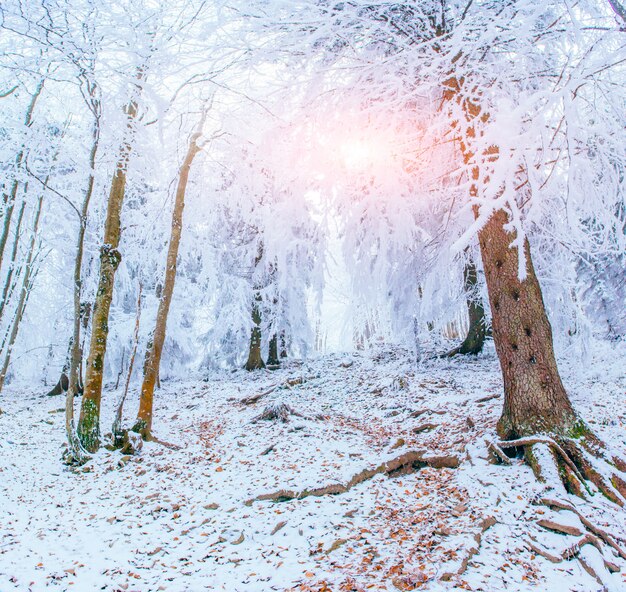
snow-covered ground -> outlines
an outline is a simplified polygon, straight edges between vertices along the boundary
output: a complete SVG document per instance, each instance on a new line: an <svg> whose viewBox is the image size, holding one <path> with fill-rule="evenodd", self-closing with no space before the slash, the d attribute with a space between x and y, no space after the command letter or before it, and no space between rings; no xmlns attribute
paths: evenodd
<svg viewBox="0 0 626 592"><path fill-rule="evenodd" d="M0 590L246 591L295 590L505 590L594 591L602 588L577 559L553 563L531 549L535 546L557 556L578 537L555 534L535 524L542 517L579 527L578 518L572 512L555 512L531 502L542 487L520 460L509 466L489 464L485 440L492 437L502 403L499 365L491 345L477 360L429 359L416 366L404 352L388 349L366 354L335 354L299 363L292 360L280 371L213 375L207 382L166 383L156 396L155 433L178 449L151 442L134 458L103 449L86 466L74 471L60 463L64 437L63 399L12 387L2 394L0 422ZM576 406L597 433L626 457L626 348L624 344L598 345L588 365L561 360L562 375ZM388 475L383 471L339 494L307 495L317 488L349 483L352 477L411 451L424 451L422 457L458 457L458 468L423 467ZM626 541L626 512L594 498L596 524ZM604 552L622 571L612 574L598 567L608 590L626 590L626 561ZM286 423L255 419L269 404L284 402L295 412ZM119 393L105 392L103 426L109 426ZM589 565L601 557L590 544L580 552ZM270 390L279 386L254 404L242 404L244 398ZM254 498L282 491L287 501ZM585 511L584 501L573 499Z"/></svg>

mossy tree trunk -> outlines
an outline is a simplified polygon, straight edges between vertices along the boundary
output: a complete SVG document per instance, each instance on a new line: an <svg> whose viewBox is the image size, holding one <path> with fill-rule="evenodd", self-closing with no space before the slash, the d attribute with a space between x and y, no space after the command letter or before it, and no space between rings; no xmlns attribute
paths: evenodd
<svg viewBox="0 0 626 592"><path fill-rule="evenodd" d="M153 402L155 386L158 379L161 357L166 334L167 321L176 279L177 261L182 232L183 216L185 197L189 174L194 158L200 150L198 143L201 136L206 116L205 110L195 132L190 139L186 156L179 170L179 176L172 216L171 231L166 263L164 283L161 292L155 327L147 346L143 375L140 403L136 423L132 430L139 432L144 439L149 439L151 435L153 414Z"/></svg>
<svg viewBox="0 0 626 592"><path fill-rule="evenodd" d="M90 171L80 213L73 277L73 303L74 309L72 334L69 359L69 376L66 380L67 384L65 407L65 422L68 447L67 462L81 464L86 461L88 457L77 435L74 414L74 396L85 391L82 382L82 371L84 336L81 340L81 327L86 334L91 312L91 304L82 302L82 265L84 253L84 242L87 226L88 213L94 187L96 158L99 146L100 134L100 104L97 98L98 87L93 83L88 85L91 100L89 104L94 118L92 126L92 144L89 157Z"/></svg>
<svg viewBox="0 0 626 592"><path fill-rule="evenodd" d="M100 251L100 260L99 279L93 311L92 330L86 371L83 397L77 431L83 447L89 452L95 452L100 446L100 411L105 355L107 346L109 313L112 300L115 275L122 257L118 249L121 236L121 213L124 202L128 163L131 149L130 141L126 140L122 145L111 185L107 207L103 241ZM137 104L134 100L129 103L126 110L128 127L125 133L132 133L137 112ZM142 75L140 74L138 88L141 88Z"/></svg>

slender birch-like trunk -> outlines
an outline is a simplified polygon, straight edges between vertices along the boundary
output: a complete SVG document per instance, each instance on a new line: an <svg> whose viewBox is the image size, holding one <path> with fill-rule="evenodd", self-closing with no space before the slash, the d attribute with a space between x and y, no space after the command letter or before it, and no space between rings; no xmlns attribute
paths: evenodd
<svg viewBox="0 0 626 592"><path fill-rule="evenodd" d="M143 284L139 282L137 305L132 351L131 351L128 370L123 393L118 405L115 418L112 427L112 444L117 448L121 448L124 444L125 436L128 432L122 429L122 420L124 404L127 396L132 375L138 347L142 304Z"/></svg>
<svg viewBox="0 0 626 592"><path fill-rule="evenodd" d="M100 135L100 124L99 115L95 113L92 131L92 144L89 157L90 170L80 214L79 227L73 276L73 304L74 308L73 323L73 332L71 340L69 372L65 404L65 423L68 446L67 462L84 463L88 457L86 451L83 447L77 434L74 417L74 397L80 392L81 386L80 382L83 351L81 340L81 323L86 331L89 313L82 304L82 264L84 252L84 241L87 225L89 207L93 192L95 180L95 165Z"/></svg>
<svg viewBox="0 0 626 592"><path fill-rule="evenodd" d="M39 199L34 221L32 233L27 258L25 264L25 269L19 298L16 311L8 337L8 341L3 345L4 359L0 373L0 391L2 390L10 362L12 352L18 333L20 325L32 286L32 277L33 261L38 234L38 230L42 208L43 198L43 194Z"/></svg>
<svg viewBox="0 0 626 592"><path fill-rule="evenodd" d="M93 312L92 330L81 409L77 431L83 447L89 452L95 452L100 446L100 409L105 357L107 345L109 313L113 295L115 274L121 260L121 255L118 249L121 236L121 213L124 201L127 171L131 148L130 138L126 138L121 147L109 194L103 241L100 251L100 261L99 280ZM138 109L137 103L134 98L126 108L127 122L126 136L131 136ZM144 77L141 71L138 77L138 93Z"/></svg>
<svg viewBox="0 0 626 592"><path fill-rule="evenodd" d="M10 292L12 292L12 284L20 238L21 227L26 204L26 200L23 200L19 210L15 231L14 239L9 266L2 293L2 299L0 302L0 319L2 319L6 305L10 297Z"/></svg>
<svg viewBox="0 0 626 592"><path fill-rule="evenodd" d="M139 410L133 430L141 434L144 439L151 439L153 413L153 403L155 384L158 379L161 357L166 334L167 321L176 279L177 261L182 231L183 215L188 178L193 161L200 149L198 142L201 137L206 115L205 110L194 133L190 139L186 156L179 170L179 176L172 215L171 231L166 263L164 283L160 298L155 327L147 346L144 368Z"/></svg>
<svg viewBox="0 0 626 592"><path fill-rule="evenodd" d="M9 234L12 216L20 182L19 177L23 162L25 153L23 146L16 156L15 171L16 176L11 185L11 189L5 201L5 210L2 230L0 233L0 268L3 261L4 253ZM24 124L27 128L32 125L32 118L36 104L43 90L45 79L41 78L32 96L25 115Z"/></svg>

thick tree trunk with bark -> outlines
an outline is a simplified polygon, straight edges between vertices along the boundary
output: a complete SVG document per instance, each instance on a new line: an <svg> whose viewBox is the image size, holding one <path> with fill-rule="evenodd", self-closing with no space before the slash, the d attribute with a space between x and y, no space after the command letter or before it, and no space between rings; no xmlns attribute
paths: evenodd
<svg viewBox="0 0 626 592"><path fill-rule="evenodd" d="M492 334L502 371L505 395L503 411L497 425L498 435L505 441L500 447L524 449L526 458L540 481L545 479L544 471L559 475L567 492L582 496L592 492L590 482L607 498L621 506L626 502L626 463L617 457L611 457L604 444L575 413L559 374L553 348L552 332L531 257L529 241L525 239L523 243L526 272L523 281L519 276L519 253L512 243L518 237L507 230L509 219L505 210L499 209L493 213L478 235L492 316ZM488 123L489 115L481 112L480 105L459 97L460 84L454 77L445 82L444 99L461 101L468 121ZM474 158L470 145L476 131L472 126L460 143L465 164L470 165ZM540 443L546 444L552 452L553 467L548 469L542 465L533 448ZM471 167L471 197L478 196L479 166ZM493 163L499 156L498 146L490 146L482 156ZM488 175L482 182L489 183Z"/></svg>
<svg viewBox="0 0 626 592"><path fill-rule="evenodd" d="M493 214L479 234L479 239L492 314L493 338L503 374L505 395L503 412L498 424L498 434L504 439L514 439L538 433L572 434L578 424L578 420L561 381L554 354L552 332L531 258L528 240L524 243L526 262L526 278L521 282L518 275L518 249L509 247L516 236L504 229L509 219L502 209Z"/></svg>
<svg viewBox="0 0 626 592"><path fill-rule="evenodd" d="M139 409L136 423L132 430L139 432L144 439L149 439L151 435L153 412L153 401L155 386L158 379L161 357L166 334L167 321L176 279L177 261L182 231L183 215L187 183L192 163L199 150L198 141L201 136L205 118L204 113L196 131L191 138L186 156L180 168L175 200L172 215L171 232L165 271L165 278L160 298L155 327L154 331L147 347L144 365L144 372Z"/></svg>
<svg viewBox="0 0 626 592"><path fill-rule="evenodd" d="M483 304L480 298L476 293L477 279L477 270L474 262L470 259L466 264L464 268L464 285L469 321L469 329L467 335L461 345L448 352L446 356L451 357L460 354L471 354L476 355L482 351L484 344L486 335L485 314Z"/></svg>
<svg viewBox="0 0 626 592"><path fill-rule="evenodd" d="M92 331L85 380L84 391L77 431L83 447L89 452L95 452L100 446L100 431L99 420L105 356L107 346L109 313L112 300L115 274L121 260L121 255L118 250L121 234L121 215L125 194L125 189L130 151L130 145L126 140L122 145L111 187L108 202L103 241L100 251L100 261L99 280L93 312ZM137 114L137 104L132 100L127 109L128 129L132 128L133 122Z"/></svg>

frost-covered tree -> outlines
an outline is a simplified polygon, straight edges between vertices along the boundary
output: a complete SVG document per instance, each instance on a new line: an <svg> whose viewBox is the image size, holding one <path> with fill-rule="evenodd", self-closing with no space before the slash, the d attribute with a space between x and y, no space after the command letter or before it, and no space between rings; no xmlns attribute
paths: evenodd
<svg viewBox="0 0 626 592"><path fill-rule="evenodd" d="M551 328L531 252L531 240L544 241L544 233L557 227L561 235L586 232L591 208L594 232L608 239L624 231L614 216L623 200L623 151L620 139L623 127L624 74L621 35L609 4L579 3L573 9L561 3L509 2L449 2L375 4L364 2L319 5L319 20L308 30L332 77L335 109L343 108L345 97L354 97L365 135L369 127L376 138L381 129L402 130L395 122L419 109L426 132L413 125L413 157L401 168L396 161L394 172L410 171L405 182L414 203L449 203L449 216L441 216L444 227L434 225L437 252L460 253L476 235L489 294L494 340L503 372L505 391L504 409L497 429L502 439L524 438L530 450L538 434L548 433L562 444L556 458L568 487L581 488L578 477L591 481L613 500L623 501L626 489L618 468L601 477L584 455L591 452L614 462L574 410L558 373ZM390 217L388 205L399 191L388 191L388 167L377 175L368 170L341 197L347 202L366 203L376 214L357 216L367 242L371 262L380 261L381 270L371 269L370 276L385 278L382 270L393 267L375 228L389 224L391 237L411 219L404 213ZM426 268L427 275L442 274L437 265ZM432 167L446 183L433 183ZM580 468L579 477L569 473L572 462ZM545 258L546 266L559 260ZM368 195L384 198L367 200Z"/></svg>

